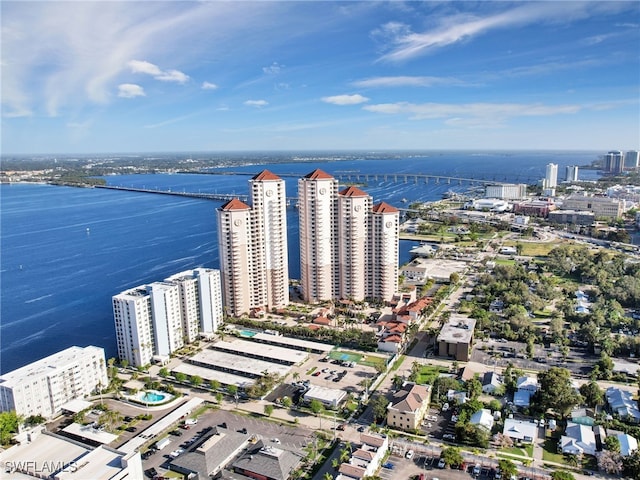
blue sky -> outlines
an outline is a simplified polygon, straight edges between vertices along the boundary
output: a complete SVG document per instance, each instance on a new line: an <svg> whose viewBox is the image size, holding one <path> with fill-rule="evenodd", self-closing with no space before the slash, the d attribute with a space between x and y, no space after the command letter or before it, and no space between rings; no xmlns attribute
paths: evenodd
<svg viewBox="0 0 640 480"><path fill-rule="evenodd" d="M515 2L280 2L272 1L250 2L2 2L2 153L71 153L164 151L394 149L578 149L583 150L638 149L640 145L640 2L579 2L575 1Z"/></svg>

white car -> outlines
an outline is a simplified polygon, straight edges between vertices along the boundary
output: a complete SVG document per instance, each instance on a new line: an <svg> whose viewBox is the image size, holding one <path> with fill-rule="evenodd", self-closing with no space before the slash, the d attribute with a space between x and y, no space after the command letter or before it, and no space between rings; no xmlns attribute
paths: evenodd
<svg viewBox="0 0 640 480"><path fill-rule="evenodd" d="M198 419L188 419L185 421L185 425L196 425L198 423Z"/></svg>
<svg viewBox="0 0 640 480"><path fill-rule="evenodd" d="M177 449L173 451L170 454L171 457L175 458L182 454L185 451L182 449Z"/></svg>
<svg viewBox="0 0 640 480"><path fill-rule="evenodd" d="M405 456L408 459L412 459L414 455L414 451L413 450L409 450L409 452L408 450Z"/></svg>
<svg viewBox="0 0 640 480"><path fill-rule="evenodd" d="M449 408L449 403L445 403L442 407L442 410L443 412L448 410Z"/></svg>
<svg viewBox="0 0 640 480"><path fill-rule="evenodd" d="M440 459L437 465L438 468L440 469L444 469L446 465L444 459Z"/></svg>

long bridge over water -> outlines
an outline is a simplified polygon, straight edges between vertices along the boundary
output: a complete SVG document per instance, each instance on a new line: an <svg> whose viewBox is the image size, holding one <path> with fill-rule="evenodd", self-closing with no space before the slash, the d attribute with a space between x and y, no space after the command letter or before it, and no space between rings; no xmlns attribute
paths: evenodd
<svg viewBox="0 0 640 480"><path fill-rule="evenodd" d="M422 183L427 184L431 181L437 184L463 184L467 183L471 186L496 185L512 184L514 182L505 182L494 180L463 177L438 175L418 173L371 173L349 172L336 172L331 176L343 182L392 181L396 183ZM177 173L182 173L212 175L229 175L254 176L258 173L241 172L235 171L225 171L193 172L186 171ZM302 176L298 173L278 173L278 177L292 177L299 178Z"/></svg>

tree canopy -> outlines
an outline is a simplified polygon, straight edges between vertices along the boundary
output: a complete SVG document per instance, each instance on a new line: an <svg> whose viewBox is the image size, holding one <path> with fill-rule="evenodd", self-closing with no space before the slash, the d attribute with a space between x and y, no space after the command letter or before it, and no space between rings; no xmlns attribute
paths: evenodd
<svg viewBox="0 0 640 480"><path fill-rule="evenodd" d="M560 414L561 416L566 417L570 412L581 400L580 396L572 385L570 371L564 368L556 367L551 367L549 370L538 373L539 390L533 395L533 402L536 408L539 412L543 413L550 409Z"/></svg>

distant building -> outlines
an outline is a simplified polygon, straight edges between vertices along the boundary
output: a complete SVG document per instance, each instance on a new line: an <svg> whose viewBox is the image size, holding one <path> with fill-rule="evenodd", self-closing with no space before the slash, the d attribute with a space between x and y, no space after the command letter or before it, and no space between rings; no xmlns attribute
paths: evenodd
<svg viewBox="0 0 640 480"><path fill-rule="evenodd" d="M623 457L631 455L638 450L638 442L636 438L630 435L624 433L620 433L616 435L618 439L620 446L620 453Z"/></svg>
<svg viewBox="0 0 640 480"><path fill-rule="evenodd" d="M79 347L73 346L54 354L0 376L0 411L15 410L17 414L25 417L41 415L46 418L51 418L61 413L65 404L88 396L95 392L97 388L106 388L109 382L107 374L104 349L96 346Z"/></svg>
<svg viewBox="0 0 640 480"><path fill-rule="evenodd" d="M609 151L605 156L605 171L612 173L622 173L624 166L624 162L623 155L621 151Z"/></svg>
<svg viewBox="0 0 640 480"><path fill-rule="evenodd" d="M571 166L566 166L565 173L565 181L570 183L579 181L578 180L579 172L579 167L576 165L569 165Z"/></svg>
<svg viewBox="0 0 640 480"><path fill-rule="evenodd" d="M464 209L470 209L481 211L504 212L509 210L510 206L508 202L502 199L490 198L485 198L483 199L476 199L466 203L465 202Z"/></svg>
<svg viewBox="0 0 640 480"><path fill-rule="evenodd" d="M387 425L391 427L407 431L419 429L422 420L428 409L431 396L430 386L420 385L408 382L404 384L401 389L395 392L387 408Z"/></svg>
<svg viewBox="0 0 640 480"><path fill-rule="evenodd" d="M546 167L545 179L544 180L543 188L548 189L557 187L558 165L553 163L549 163Z"/></svg>
<svg viewBox="0 0 640 480"><path fill-rule="evenodd" d="M212 334L216 332L222 321L222 294L219 270L199 268L178 273L162 281L135 287L112 297L112 302L119 359L128 361L131 366L143 366L155 361L163 362L175 351L183 346L185 341L194 341L199 333Z"/></svg>
<svg viewBox="0 0 640 480"><path fill-rule="evenodd" d="M626 151L624 158L624 169L634 170L639 168L640 164L640 152L636 150Z"/></svg>
<svg viewBox="0 0 640 480"><path fill-rule="evenodd" d="M593 212L587 211L565 210L557 210L549 213L547 218L550 223L560 224L583 225L587 226L592 225L595 221L595 216Z"/></svg>
<svg viewBox="0 0 640 480"><path fill-rule="evenodd" d="M496 185L487 185L485 188L485 198L493 198L507 200L518 200L527 197L527 184L498 184Z"/></svg>
<svg viewBox="0 0 640 480"><path fill-rule="evenodd" d="M624 201L613 199L606 197L601 197L581 195L571 195L564 199L562 203L561 210L588 211L592 212L596 218L608 218L613 219L620 218L624 211Z"/></svg>
<svg viewBox="0 0 640 480"><path fill-rule="evenodd" d="M437 338L438 352L439 356L448 357L453 357L458 361L469 361L476 322L475 319L456 315L450 317L448 321L443 326Z"/></svg>
<svg viewBox="0 0 640 480"><path fill-rule="evenodd" d="M514 202L513 209L514 213L534 216L539 217L545 217L552 211L556 209L555 203L549 199L534 199L515 203Z"/></svg>

